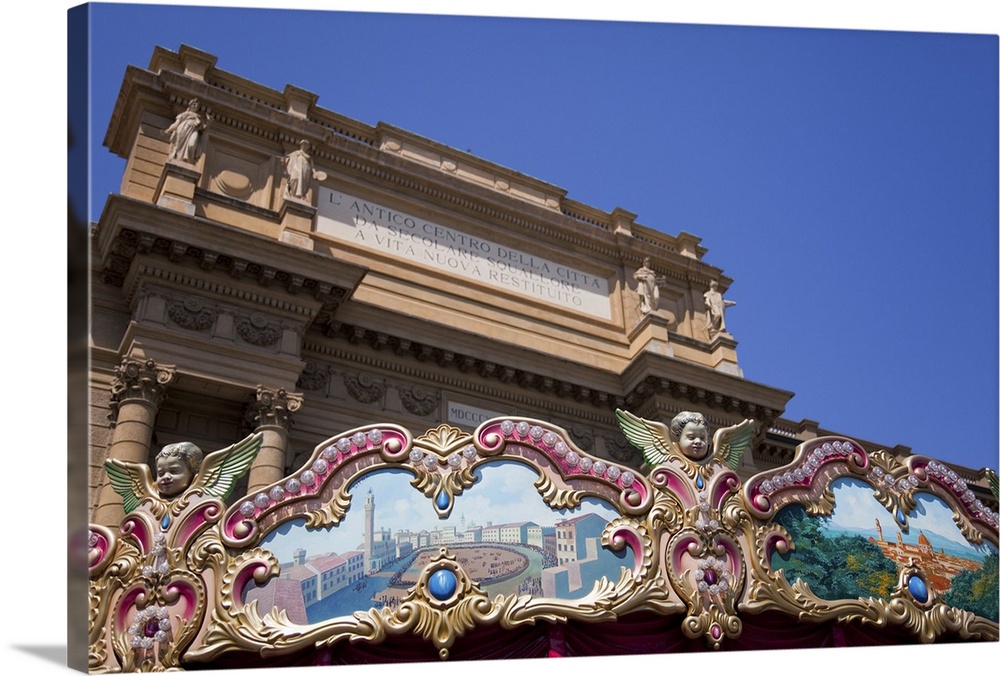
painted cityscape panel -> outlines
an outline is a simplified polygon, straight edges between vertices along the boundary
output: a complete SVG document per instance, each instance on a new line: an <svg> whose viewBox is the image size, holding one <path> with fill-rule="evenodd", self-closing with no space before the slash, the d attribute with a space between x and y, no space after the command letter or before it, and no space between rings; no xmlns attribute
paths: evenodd
<svg viewBox="0 0 1000 676"><path fill-rule="evenodd" d="M952 510L941 498L925 493L916 493L917 508L906 518L905 528L875 499L871 485L855 479L841 478L830 484L836 500L830 516L809 516L799 504L782 509L775 520L789 531L796 548L786 554L773 553L770 563L774 569L783 569L790 583L800 577L818 596L829 600L863 597L889 598L897 582L900 569L912 560L926 573L926 581L947 604L998 621L998 551L991 543L971 545L955 524Z"/></svg>
<svg viewBox="0 0 1000 676"><path fill-rule="evenodd" d="M372 608L397 607L431 558L444 546L488 596L522 594L567 599L583 598L601 578L618 581L622 567L632 568L635 556L627 549L617 552L601 547L601 536L608 522L620 515L604 502L588 498L574 510L554 510L545 504L532 485L538 474L518 462L496 462L478 468L479 481L458 497L449 518L439 519L429 499L410 485L411 474L392 468L369 473L351 485L352 503L343 520L335 528L307 529L302 520L285 523L260 543L280 561L281 574L261 587L250 587L244 601L255 601L262 616L275 607L286 612L290 620L298 624L311 624Z"/></svg>

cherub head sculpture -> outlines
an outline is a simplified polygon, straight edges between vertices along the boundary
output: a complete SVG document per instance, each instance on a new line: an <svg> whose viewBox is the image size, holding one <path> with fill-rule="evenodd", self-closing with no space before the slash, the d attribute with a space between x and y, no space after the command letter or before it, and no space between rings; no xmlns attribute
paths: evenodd
<svg viewBox="0 0 1000 676"><path fill-rule="evenodd" d="M703 414L696 412L682 411L673 418L669 426L671 437L685 457L695 461L699 461L705 458L709 450L709 424Z"/></svg>
<svg viewBox="0 0 1000 676"><path fill-rule="evenodd" d="M201 465L203 458L203 453L199 447L190 442L178 442L164 446L155 458L156 478L156 486L161 498L173 498L184 492L191 484Z"/></svg>
<svg viewBox="0 0 1000 676"><path fill-rule="evenodd" d="M652 468L664 463L677 461L688 468L690 477L697 473L709 473L714 465L722 464L735 471L741 465L743 454L751 447L756 425L755 420L747 419L740 423L717 430L711 439L707 418L700 412L683 411L674 416L669 425L657 421L644 419L622 409L617 409L615 414L623 433L630 442L641 450L647 467Z"/></svg>

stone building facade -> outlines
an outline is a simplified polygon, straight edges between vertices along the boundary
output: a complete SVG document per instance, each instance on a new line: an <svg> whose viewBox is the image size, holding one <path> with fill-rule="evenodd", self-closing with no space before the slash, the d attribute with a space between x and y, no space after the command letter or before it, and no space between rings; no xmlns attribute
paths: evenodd
<svg viewBox="0 0 1000 676"><path fill-rule="evenodd" d="M683 232L671 236L637 222L636 215L620 208L609 213L571 200L563 189L384 123L370 126L318 106L318 95L291 85L278 92L217 68L214 56L183 45L177 52L157 47L147 68L128 68L103 145L126 161L120 191L108 199L92 233L89 507L93 523L117 523L122 503L108 484L102 463L109 457L147 464L164 444L191 440L207 452L230 445L253 430L264 432L264 445L241 489L270 484L301 463L323 439L370 422L397 422L419 434L444 422L470 431L485 419L505 415L533 417L559 425L589 454L638 468L642 457L619 433L613 411L620 407L646 418L667 420L680 410L701 410L715 429L752 417L764 424L740 471L745 476L786 463L798 443L828 433L815 422L782 419L791 392L744 379L734 340L718 313L731 278L705 261L699 237ZM965 468L954 468L988 501L985 478ZM870 451L885 446L859 439Z"/></svg>

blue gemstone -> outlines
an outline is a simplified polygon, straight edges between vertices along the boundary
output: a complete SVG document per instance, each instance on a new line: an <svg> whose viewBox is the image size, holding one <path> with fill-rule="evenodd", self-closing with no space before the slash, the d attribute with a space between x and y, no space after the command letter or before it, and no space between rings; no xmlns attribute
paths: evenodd
<svg viewBox="0 0 1000 676"><path fill-rule="evenodd" d="M696 480L696 485L698 489L700 489L704 488L704 482L701 476L699 475Z"/></svg>
<svg viewBox="0 0 1000 676"><path fill-rule="evenodd" d="M909 578L907 585L908 590L913 599L919 603L926 603L929 597L926 582L919 576L914 575Z"/></svg>
<svg viewBox="0 0 1000 676"><path fill-rule="evenodd" d="M169 528L170 522L170 515L165 515L161 521L161 530L165 531Z"/></svg>
<svg viewBox="0 0 1000 676"><path fill-rule="evenodd" d="M436 499L436 504L439 510L443 510L447 509L449 505L449 498L448 494L442 491L443 492L439 493Z"/></svg>
<svg viewBox="0 0 1000 676"><path fill-rule="evenodd" d="M902 525L906 523L906 517L902 510L897 509L895 513L896 518L897 522Z"/></svg>
<svg viewBox="0 0 1000 676"><path fill-rule="evenodd" d="M455 575L452 571L445 569L440 569L431 574L428 584L428 588L432 596L437 599L442 601L451 597L455 592L457 588L457 579Z"/></svg>

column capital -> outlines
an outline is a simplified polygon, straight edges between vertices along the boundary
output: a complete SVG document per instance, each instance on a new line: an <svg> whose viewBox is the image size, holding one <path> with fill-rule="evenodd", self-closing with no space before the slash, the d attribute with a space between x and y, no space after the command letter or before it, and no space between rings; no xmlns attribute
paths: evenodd
<svg viewBox="0 0 1000 676"><path fill-rule="evenodd" d="M291 427L292 415L300 409L303 399L302 394L289 392L283 388L273 389L258 385L256 392L252 394L246 408L246 420L257 430L265 426L278 426L287 431Z"/></svg>
<svg viewBox="0 0 1000 676"><path fill-rule="evenodd" d="M115 371L115 376L110 383L112 418L116 419L120 405L128 401L135 401L147 403L157 409L166 396L167 387L172 383L176 372L173 366L158 366L153 359L139 360L125 357Z"/></svg>

